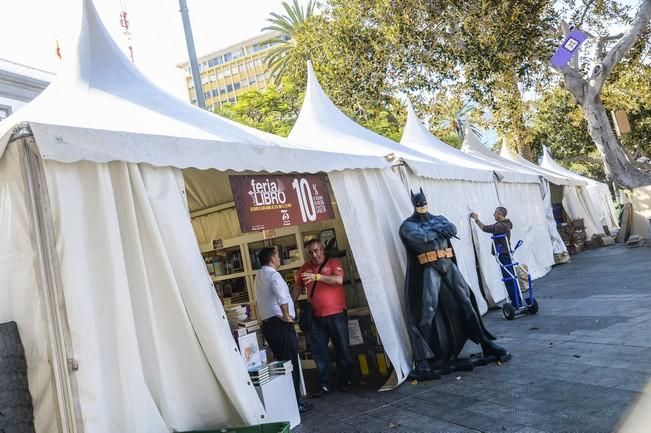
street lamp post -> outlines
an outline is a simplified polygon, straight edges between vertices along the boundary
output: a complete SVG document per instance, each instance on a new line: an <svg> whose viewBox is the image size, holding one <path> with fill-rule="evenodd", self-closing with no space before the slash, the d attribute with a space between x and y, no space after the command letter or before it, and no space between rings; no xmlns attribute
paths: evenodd
<svg viewBox="0 0 651 433"><path fill-rule="evenodd" d="M180 10L182 17L189 60L195 90L195 94L198 106L204 110L206 107L204 95L196 54L193 38L190 20L186 0L179 0Z"/></svg>

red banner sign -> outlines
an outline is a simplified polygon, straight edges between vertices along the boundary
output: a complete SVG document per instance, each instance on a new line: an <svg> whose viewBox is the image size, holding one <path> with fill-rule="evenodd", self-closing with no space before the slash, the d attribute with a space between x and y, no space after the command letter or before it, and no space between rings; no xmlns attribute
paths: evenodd
<svg viewBox="0 0 651 433"><path fill-rule="evenodd" d="M235 204L242 232L259 231L325 220L335 218L329 195L325 175L297 174L299 175L273 175L263 176L233 175L229 177Z"/></svg>

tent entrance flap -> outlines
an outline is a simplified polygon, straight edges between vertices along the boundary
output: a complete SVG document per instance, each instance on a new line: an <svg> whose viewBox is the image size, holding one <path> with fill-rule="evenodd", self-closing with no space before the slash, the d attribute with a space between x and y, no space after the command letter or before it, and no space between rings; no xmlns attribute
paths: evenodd
<svg viewBox="0 0 651 433"><path fill-rule="evenodd" d="M30 130L22 127L11 140L18 140L22 158L24 181L28 192L27 197L34 233L34 247L37 254L39 280L42 298L45 302L46 325L54 391L56 395L57 416L60 432L83 433L76 382L73 372L77 367L72 355L71 342L57 258L53 222L43 163Z"/></svg>
<svg viewBox="0 0 651 433"><path fill-rule="evenodd" d="M349 321L359 316L371 317L382 341L383 351L366 356L373 375L377 363L376 354L388 357L398 376L397 383L402 383L410 369L406 329L403 323L402 296L402 247L397 237L397 229L408 208L400 205L409 202L398 177L391 170L362 169L328 173L326 181L335 218L260 231L242 231L234 198L229 176L248 176L272 179L275 174L253 171L244 172L189 169L183 170L188 205L195 234L213 282L227 309L242 304L248 304L255 315L255 275L260 266L256 254L262 247L278 247L282 262L279 270L291 287L299 269L309 258L305 255L304 246L306 240L318 238L326 247L330 241L334 246L332 253L342 262ZM354 365L361 347L372 347L363 328L368 323L363 319L358 322L364 336L362 341L351 346ZM389 215L392 221L379 221L377 217ZM307 358L303 368L315 367ZM384 212L379 212L376 207L380 202ZM399 194L401 200L394 200L394 194ZM284 178L287 173L277 173Z"/></svg>

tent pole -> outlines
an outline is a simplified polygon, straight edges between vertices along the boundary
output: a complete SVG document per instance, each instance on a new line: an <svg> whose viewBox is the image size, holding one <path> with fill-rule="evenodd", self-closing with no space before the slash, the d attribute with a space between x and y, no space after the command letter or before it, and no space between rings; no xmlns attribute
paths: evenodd
<svg viewBox="0 0 651 433"><path fill-rule="evenodd" d="M42 160L36 148L34 138L29 126L24 126L19 129L14 137L23 143L20 147L24 179L28 194L28 205L34 231L34 244L38 259L38 275L42 296L45 303L46 325L48 337L49 355L52 373L59 431L63 433L83 433L77 389L76 377L70 373L78 369L77 362L69 356L72 352L64 298L61 289L60 272L56 252L53 222Z"/></svg>

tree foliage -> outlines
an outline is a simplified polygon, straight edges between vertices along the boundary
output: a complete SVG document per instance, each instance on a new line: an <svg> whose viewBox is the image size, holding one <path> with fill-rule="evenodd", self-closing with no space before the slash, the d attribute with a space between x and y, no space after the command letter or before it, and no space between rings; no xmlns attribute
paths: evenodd
<svg viewBox="0 0 651 433"><path fill-rule="evenodd" d="M427 0L322 0L319 14L307 16L292 28L292 45L282 53L282 76L294 87L275 89L280 94L292 94L297 101L306 79L306 61L311 60L321 84L334 103L353 119L377 132L397 139L404 121L404 110L396 97L409 96L418 113L439 137L454 145L459 145L459 116L469 104L477 109L469 110L474 122L496 129L502 141L514 146L526 157L532 158L544 142L552 146L555 154L564 156L578 164L578 156L595 157L595 137L587 134L586 112L563 90L558 88L559 76L547 66L549 59L562 37L562 20L586 30L592 35L581 52L575 75L589 75L600 59L604 59L618 39L608 39L606 32L614 26L624 27L633 23L637 10L615 0ZM649 153L649 86L648 32L638 38L638 43L607 72L608 77L601 97L607 109L627 109L634 131L620 140L632 155ZM596 164L581 162L589 173L597 173ZM268 120L263 128L281 130L275 121ZM566 75L563 81L568 91L574 83ZM274 114L273 119L290 119ZM249 123L261 124L257 118Z"/></svg>
<svg viewBox="0 0 651 433"><path fill-rule="evenodd" d="M314 16L314 10L315 4L313 0L309 0L305 9L299 5L298 0L293 0L292 5L284 1L282 4L286 14L283 15L273 12L267 21L271 24L261 30L275 31L280 33L279 37L273 38L270 42L276 45L265 55L265 62L275 80L276 84L280 84L282 76L284 75L288 61L288 56L296 45L296 41L295 36L306 24L310 17Z"/></svg>
<svg viewBox="0 0 651 433"><path fill-rule="evenodd" d="M287 79L283 79L281 87L271 86L261 91L257 90L251 90L239 95L237 104L228 104L216 109L216 113L228 118L264 131L285 137L289 134L301 108L302 96L302 89Z"/></svg>

